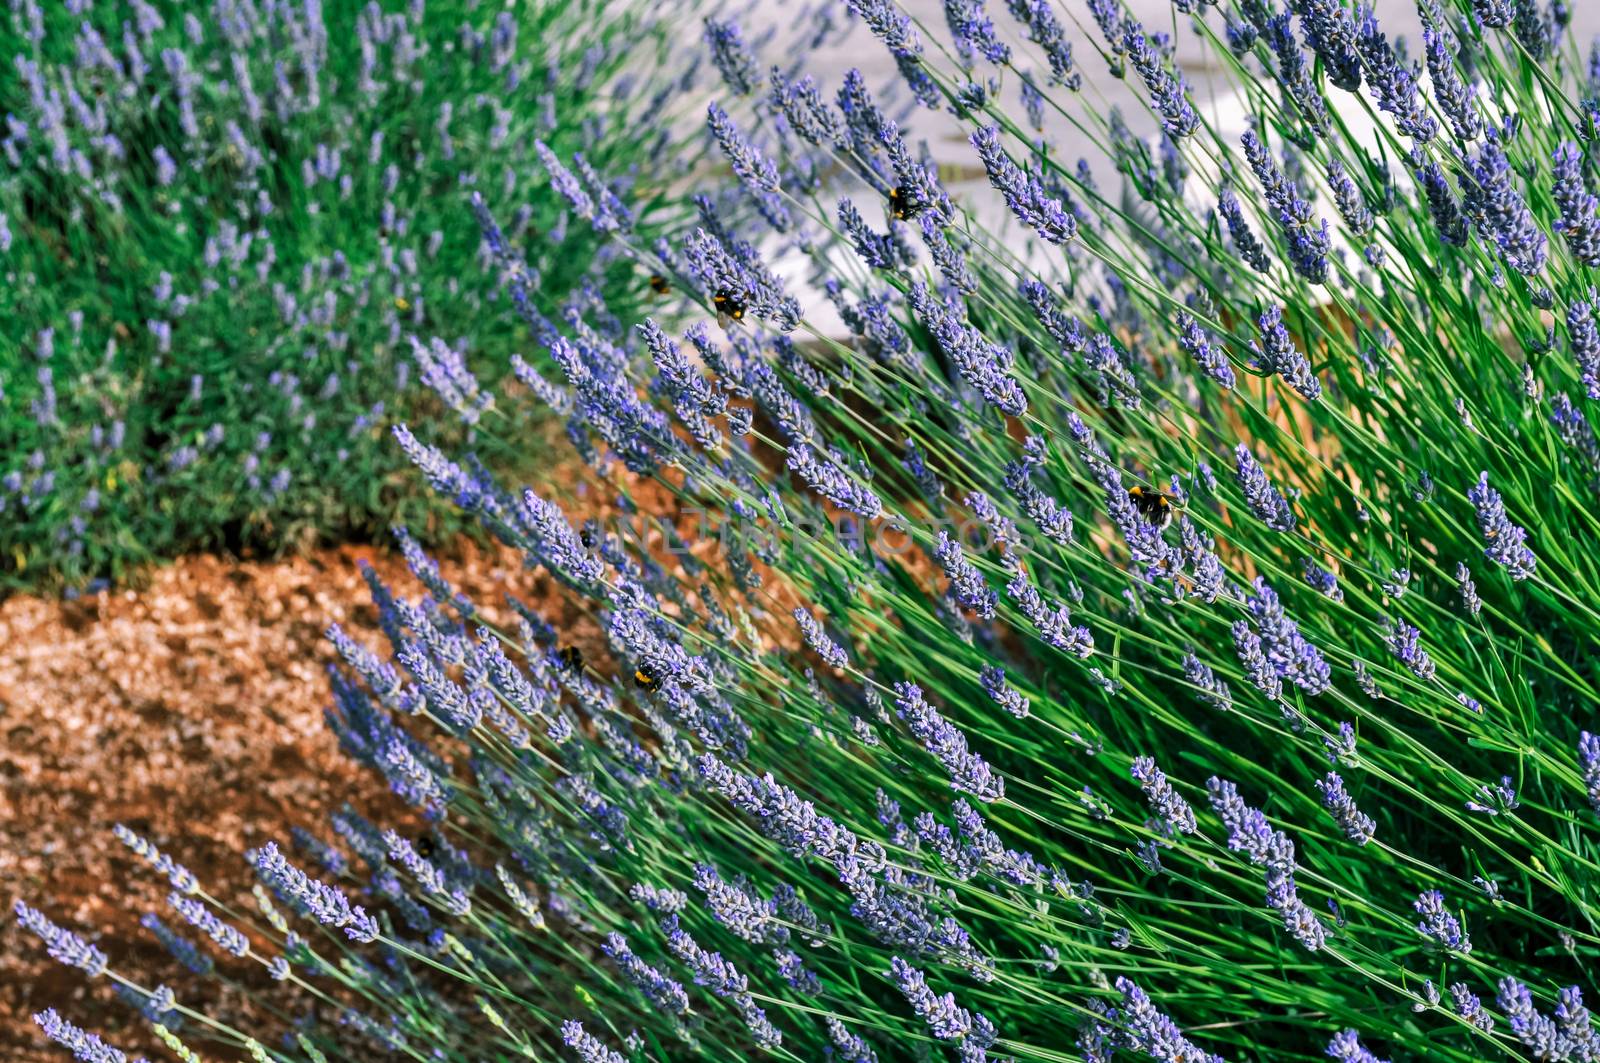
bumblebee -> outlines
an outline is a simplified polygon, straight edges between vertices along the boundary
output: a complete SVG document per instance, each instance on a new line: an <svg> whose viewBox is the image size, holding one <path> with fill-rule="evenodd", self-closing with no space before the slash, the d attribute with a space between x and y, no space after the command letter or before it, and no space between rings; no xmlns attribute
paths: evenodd
<svg viewBox="0 0 1600 1063"><path fill-rule="evenodd" d="M914 218L924 210L924 204L915 200L909 195L904 186L896 186L888 193L888 201L891 217L896 220L909 220Z"/></svg>
<svg viewBox="0 0 1600 1063"><path fill-rule="evenodd" d="M425 835L420 837L415 847L416 852L425 859L431 859L437 850L436 844L430 836Z"/></svg>
<svg viewBox="0 0 1600 1063"><path fill-rule="evenodd" d="M713 306L717 314L719 325L725 329L729 328L729 322L742 322L746 309L746 304L739 294L729 289L719 289L713 296Z"/></svg>
<svg viewBox="0 0 1600 1063"><path fill-rule="evenodd" d="M666 277L660 274L652 274L649 279L649 286L656 294L661 295L669 294L671 287Z"/></svg>
<svg viewBox="0 0 1600 1063"><path fill-rule="evenodd" d="M563 669L574 673L581 672L584 666L582 652L575 646L569 646L560 650L558 654L558 662Z"/></svg>
<svg viewBox="0 0 1600 1063"><path fill-rule="evenodd" d="M1135 507L1144 520L1158 529L1164 529L1170 525L1173 519L1174 507L1171 496L1136 485L1129 490L1129 496Z"/></svg>
<svg viewBox="0 0 1600 1063"><path fill-rule="evenodd" d="M634 671L634 681L637 686L648 693L653 693L661 688L661 678L647 665L641 665Z"/></svg>
<svg viewBox="0 0 1600 1063"><path fill-rule="evenodd" d="M580 531L579 537L582 544L586 549L594 549L596 545L596 538L594 530L590 524L586 522Z"/></svg>

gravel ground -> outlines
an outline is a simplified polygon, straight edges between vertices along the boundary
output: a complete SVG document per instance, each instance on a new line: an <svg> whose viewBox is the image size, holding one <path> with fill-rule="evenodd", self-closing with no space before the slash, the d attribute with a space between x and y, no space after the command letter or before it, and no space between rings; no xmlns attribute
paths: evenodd
<svg viewBox="0 0 1600 1063"><path fill-rule="evenodd" d="M14 598L0 604L0 894L8 905L0 935L0 1060L22 1063L66 1058L47 1046L27 1016L48 1005L124 1048L166 1059L103 978L91 986L81 974L50 961L37 941L17 928L8 911L13 898L22 898L105 949L115 966L149 987L166 980L189 1006L236 1017L246 1010L237 995L206 980L203 998L181 992L196 984L137 923L151 909L172 923L163 883L111 837L112 824L123 821L192 869L214 896L248 903L252 877L241 854L270 839L287 842L291 825L321 830L329 813L346 800L379 819L403 815L378 783L341 755L321 716L328 699L324 668L333 655L321 633L332 620L375 633L375 617L356 562L365 557L393 584L420 593L399 559L365 548L345 547L276 563L242 563L197 556L153 573L148 586L73 601ZM501 602L507 590L535 603L548 596L546 580L523 571L515 555L468 548L441 562L447 575L482 604ZM259 967L218 964L256 986L271 985ZM193 1046L208 1060L224 1058L198 1039Z"/></svg>

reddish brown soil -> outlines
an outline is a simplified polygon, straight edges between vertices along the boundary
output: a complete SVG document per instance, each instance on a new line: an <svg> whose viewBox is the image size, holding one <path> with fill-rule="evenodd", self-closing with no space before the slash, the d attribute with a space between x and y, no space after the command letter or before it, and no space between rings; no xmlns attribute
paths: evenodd
<svg viewBox="0 0 1600 1063"><path fill-rule="evenodd" d="M172 924L163 881L113 839L111 825L123 821L194 871L212 895L245 905L253 880L242 853L268 840L287 841L291 825L324 832L328 814L346 800L381 819L396 813L381 784L341 755L321 716L329 698L324 669L333 656L322 632L332 620L369 630L376 619L355 562L366 556L390 582L419 593L400 559L351 546L276 563L239 563L211 557L191 558L153 574L147 587L68 602L17 597L0 604L0 894L6 905L0 937L0 1059L15 1063L65 1059L65 1054L48 1048L27 1016L49 1005L123 1048L167 1059L103 978L94 983L48 959L36 939L16 928L9 906L19 896L107 951L114 967L150 987L165 980L190 1007L240 1018L265 1040L282 1028L252 1017L232 994L186 974L137 922L150 909ZM499 603L508 590L536 602L547 589L510 554L468 548L442 564L448 577L481 604ZM192 1045L210 1061L224 1055L197 1039ZM259 968L237 971L261 986Z"/></svg>

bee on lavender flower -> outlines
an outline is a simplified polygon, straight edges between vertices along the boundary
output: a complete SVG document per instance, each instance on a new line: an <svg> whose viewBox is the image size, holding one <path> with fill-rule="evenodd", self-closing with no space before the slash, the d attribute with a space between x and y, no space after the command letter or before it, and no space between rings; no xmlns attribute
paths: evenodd
<svg viewBox="0 0 1600 1063"><path fill-rule="evenodd" d="M746 304L740 294L728 289L719 289L713 296L713 306L716 311L719 325L725 330L729 329L731 322L742 322L746 309Z"/></svg>
<svg viewBox="0 0 1600 1063"><path fill-rule="evenodd" d="M669 281L664 275L657 273L653 273L649 279L649 285L653 292L659 295L666 295L670 293L671 287Z"/></svg>
<svg viewBox="0 0 1600 1063"><path fill-rule="evenodd" d="M652 694L659 690L661 686L661 678L648 664L642 664L635 668L634 677L634 682L640 689Z"/></svg>
<svg viewBox="0 0 1600 1063"><path fill-rule="evenodd" d="M560 666L565 670L575 673L581 672L584 667L584 660L581 650L575 646L569 646L560 650L557 657Z"/></svg>
<svg viewBox="0 0 1600 1063"><path fill-rule="evenodd" d="M1173 497L1167 494L1137 485L1129 489L1129 496L1136 509L1145 521L1160 530L1167 528L1173 520L1175 507Z"/></svg>
<svg viewBox="0 0 1600 1063"><path fill-rule="evenodd" d="M437 851L436 845L430 836L424 835L419 838L415 848L417 853L425 859L431 859Z"/></svg>
<svg viewBox="0 0 1600 1063"><path fill-rule="evenodd" d="M891 217L895 220L906 221L914 218L924 210L926 205L919 200L912 197L903 185L892 188L888 194L888 202Z"/></svg>

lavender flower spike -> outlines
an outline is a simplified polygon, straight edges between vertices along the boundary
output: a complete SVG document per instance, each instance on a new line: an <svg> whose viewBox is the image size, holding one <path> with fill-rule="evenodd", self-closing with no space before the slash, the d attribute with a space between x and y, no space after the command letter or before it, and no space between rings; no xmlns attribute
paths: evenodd
<svg viewBox="0 0 1600 1063"><path fill-rule="evenodd" d="M957 1004L952 993L936 994L927 985L923 973L896 955L891 960L890 973L915 1012L927 1023L930 1031L937 1039L962 1044L962 1059L980 1061L986 1058L984 1052L997 1038L997 1032L985 1017L971 1012ZM968 1046L978 1049L976 1055L968 1055Z"/></svg>
<svg viewBox="0 0 1600 1063"><path fill-rule="evenodd" d="M1113 985L1122 996L1122 1009L1119 1018L1125 1026L1126 1036L1131 1046L1164 1063L1224 1063L1222 1057L1205 1052L1186 1038L1173 1020L1158 1010L1143 989L1126 977L1119 976Z"/></svg>
<svg viewBox="0 0 1600 1063"><path fill-rule="evenodd" d="M796 607L793 613L807 644L831 667L840 669L847 668L849 661L845 649L829 637L820 624L805 607Z"/></svg>
<svg viewBox="0 0 1600 1063"><path fill-rule="evenodd" d="M1578 748L1578 755L1589 802L1596 812L1600 812L1600 736L1585 731L1580 733Z"/></svg>
<svg viewBox="0 0 1600 1063"><path fill-rule="evenodd" d="M274 842L269 843L248 855L261 879L290 901L303 907L312 917L326 925L343 929L348 937L359 942L371 942L379 936L379 925L358 905L352 906L343 891L308 876L284 857Z"/></svg>
<svg viewBox="0 0 1600 1063"><path fill-rule="evenodd" d="M977 149L993 186L1003 194L1008 205L1020 220L1034 228L1041 238L1056 244L1066 243L1076 235L1077 220L1064 209L1060 201L1047 195L1039 181L1023 172L1012 160L1001 145L999 127L987 127L972 133L970 140Z"/></svg>
<svg viewBox="0 0 1600 1063"><path fill-rule="evenodd" d="M1344 787L1343 778L1337 773L1331 771L1315 784L1322 796L1322 804L1349 839L1362 846L1371 841L1375 832L1375 821L1358 809L1353 798Z"/></svg>
<svg viewBox="0 0 1600 1063"><path fill-rule="evenodd" d="M926 702L919 687L911 683L895 683L896 707L914 737L943 764L950 776L952 789L969 793L986 803L1004 797L1004 779L992 771L983 758L969 751L966 736Z"/></svg>
<svg viewBox="0 0 1600 1063"><path fill-rule="evenodd" d="M1162 823L1173 831L1192 835L1198 827L1192 807L1173 788L1152 757L1143 756L1134 759L1131 769L1132 777L1140 783L1141 789Z"/></svg>
<svg viewBox="0 0 1600 1063"><path fill-rule="evenodd" d="M1256 516L1270 527L1287 532L1295 530L1296 518L1285 496L1273 485L1247 446L1241 444L1236 447L1236 476L1247 502Z"/></svg>
<svg viewBox="0 0 1600 1063"><path fill-rule="evenodd" d="M1526 543L1526 529L1512 523L1507 516L1501 495L1489 486L1487 472L1482 472L1477 484L1468 491L1468 497L1475 507L1480 532L1488 543L1484 553L1488 558L1504 567L1513 580L1521 581L1533 576L1538 559Z"/></svg>
<svg viewBox="0 0 1600 1063"><path fill-rule="evenodd" d="M1251 349L1255 356L1254 362L1259 368L1282 376L1287 383L1309 401L1316 401L1321 397L1322 388L1305 354L1296 347L1288 331L1282 324L1282 309L1273 305L1259 316L1258 323L1261 334L1260 343L1252 342Z"/></svg>
<svg viewBox="0 0 1600 1063"><path fill-rule="evenodd" d="M40 1013L36 1013L31 1017L48 1038L72 1052L75 1058L86 1063L125 1063L127 1057L122 1051L104 1042L101 1038L78 1027L63 1018L51 1007Z"/></svg>
<svg viewBox="0 0 1600 1063"><path fill-rule="evenodd" d="M12 906L19 925L41 939L45 943L49 955L61 963L81 969L91 978L96 977L104 972L108 963L106 954L76 934L56 925L40 912L17 898Z"/></svg>
<svg viewBox="0 0 1600 1063"><path fill-rule="evenodd" d="M120 823L113 826L113 833L121 842L167 877L173 888L183 894L197 893L200 885L194 875L135 832Z"/></svg>
<svg viewBox="0 0 1600 1063"><path fill-rule="evenodd" d="M1325 1050L1327 1055L1344 1063L1387 1063L1366 1049L1361 1043L1358 1032L1353 1029L1346 1029L1330 1040Z"/></svg>
<svg viewBox="0 0 1600 1063"><path fill-rule="evenodd" d="M562 1036L564 1044L573 1049L581 1063L627 1063L625 1057L609 1048L601 1041L585 1031L582 1023L568 1020L562 1024Z"/></svg>
<svg viewBox="0 0 1600 1063"><path fill-rule="evenodd" d="M1471 943L1459 920L1446 909L1444 895L1438 890L1429 890L1419 895L1412 905L1421 918L1416 925L1418 932L1452 952L1464 954L1471 952Z"/></svg>

